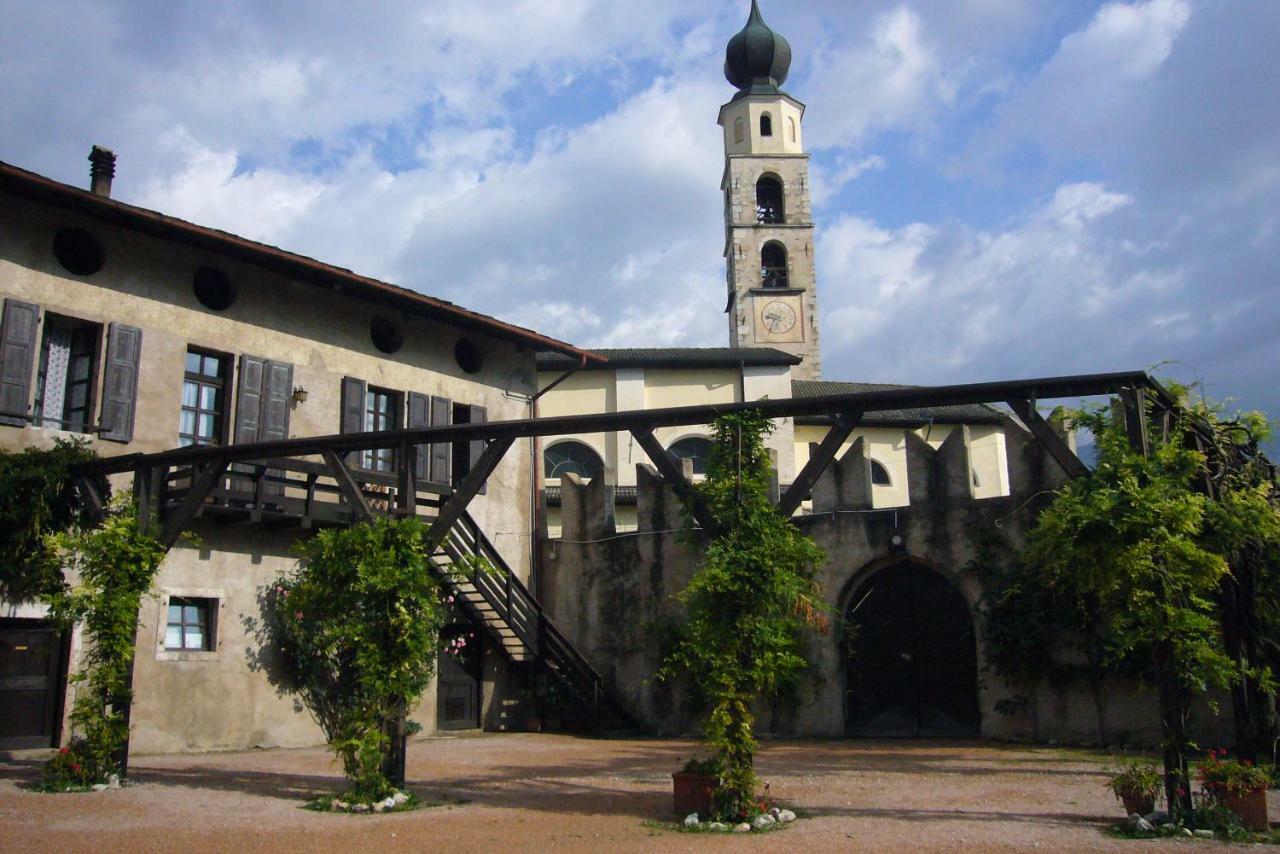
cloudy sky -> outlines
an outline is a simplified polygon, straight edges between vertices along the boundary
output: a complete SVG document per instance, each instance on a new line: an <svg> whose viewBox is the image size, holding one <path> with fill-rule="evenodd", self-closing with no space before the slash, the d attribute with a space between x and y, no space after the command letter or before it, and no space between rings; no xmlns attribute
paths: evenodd
<svg viewBox="0 0 1280 854"><path fill-rule="evenodd" d="M725 345L720 106L733 92L720 73L725 42L745 23L748 0L373 0L369 1L0 0L1 160L84 186L90 144L105 144L119 154L116 197L394 281L586 346ZM808 105L805 134L812 161L824 367L828 378L934 383L1147 368L1206 384L1211 395L1280 415L1280 7L1276 0L898 0L763 0L765 19L790 40L796 57L786 89Z"/></svg>

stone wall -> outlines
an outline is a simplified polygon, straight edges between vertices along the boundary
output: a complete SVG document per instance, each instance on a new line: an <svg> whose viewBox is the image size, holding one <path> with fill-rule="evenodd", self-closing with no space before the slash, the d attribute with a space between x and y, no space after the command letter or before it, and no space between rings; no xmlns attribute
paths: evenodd
<svg viewBox="0 0 1280 854"><path fill-rule="evenodd" d="M681 709L679 691L650 680L661 658L660 625L677 614L672 596L686 586L699 561L699 545L689 539L681 501L652 471L642 465L637 470L639 527L636 533L615 537L612 487L599 478L586 485L566 478L562 486L562 536L542 543L540 594L549 614L634 713L660 733L695 732L697 722ZM1065 476L1040 443L1011 419L1005 424L1011 492L1006 498L973 499L965 428L955 430L936 451L913 433L906 438L911 506L876 510L871 506L869 469L861 439L830 467L813 488L813 512L796 521L829 555L817 577L832 615L843 618L862 585L879 571L909 560L942 574L961 592L976 616L982 593L979 581L964 568L975 558L970 532L995 527L1017 546L1051 490L1065 482ZM1032 689L1012 687L985 666L981 620L975 618L979 676L978 693L983 737L1083 743L1097 742L1102 730L1110 740L1152 744L1159 740L1154 697L1133 683L1112 679L1102 686L1042 684ZM828 636L809 635L808 652L813 668L797 702L758 710L761 729L781 736L839 737L845 735L845 655L838 631ZM997 703L1027 694L1022 707L1012 713L997 712ZM1226 733L1228 720L1207 721L1201 713L1201 732Z"/></svg>

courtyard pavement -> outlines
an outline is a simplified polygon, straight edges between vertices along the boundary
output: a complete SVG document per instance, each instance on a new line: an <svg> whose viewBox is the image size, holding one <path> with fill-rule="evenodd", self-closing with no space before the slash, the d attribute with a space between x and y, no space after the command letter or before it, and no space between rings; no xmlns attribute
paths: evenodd
<svg viewBox="0 0 1280 854"><path fill-rule="evenodd" d="M670 773L696 752L697 743L677 740L608 740L552 734L488 734L422 738L411 742L408 757L409 787L425 801L444 804L408 813L373 816L334 815L301 810L302 801L340 790L343 780L329 753L321 748L180 756L134 756L131 787L99 793L44 795L26 789L38 776L39 753L0 754L0 852L266 851L493 851L500 852L587 851L1109 851L1227 849L1218 842L1125 841L1107 836L1103 829L1124 814L1105 786L1107 763L1085 752L978 742L771 741L762 743L756 766L774 798L803 814L801 820L781 831L748 836L676 833L654 824L672 819Z"/></svg>

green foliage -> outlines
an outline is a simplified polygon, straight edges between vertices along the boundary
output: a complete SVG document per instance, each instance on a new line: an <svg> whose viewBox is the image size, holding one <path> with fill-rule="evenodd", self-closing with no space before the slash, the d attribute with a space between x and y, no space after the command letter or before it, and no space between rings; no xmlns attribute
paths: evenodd
<svg viewBox="0 0 1280 854"><path fill-rule="evenodd" d="M57 754L45 768L45 787L58 789L102 783L119 770L117 759L129 735L125 715L131 696L129 685L140 602L149 589L166 551L160 542L140 530L136 512L130 504L116 505L97 529L77 529L50 535L46 551L50 562L62 566L76 583L46 597L53 620L68 627L81 622L86 641L82 669L71 681L82 686L77 692L70 717L75 734L68 749Z"/></svg>
<svg viewBox="0 0 1280 854"><path fill-rule="evenodd" d="M756 412L723 416L714 423L714 442L706 479L698 488L721 532L707 546L704 561L687 588L677 596L687 612L679 636L663 660L658 679L689 678L698 704L705 710L704 736L721 771L712 814L724 820L738 820L757 811L752 705L765 696L774 696L794 685L807 667L800 634L806 626L829 631L814 573L823 560L823 552L788 520L779 515L767 497L771 470L763 439L773 430L770 422Z"/></svg>
<svg viewBox="0 0 1280 854"><path fill-rule="evenodd" d="M281 653L289 688L298 691L324 730L352 785L350 800L374 802L394 792L383 771L392 746L388 730L406 701L422 693L434 673L446 610L424 543L425 527L417 518L380 518L346 528L326 530L299 544L300 566L270 586L265 597L271 632Z"/></svg>
<svg viewBox="0 0 1280 854"><path fill-rule="evenodd" d="M61 575L56 563L46 559L45 539L47 535L65 530L74 524L86 522L78 496L71 483L70 470L74 465L92 460L97 456L83 440L66 441L59 439L51 449L29 448L19 452L0 451L0 598L13 602L34 600L57 591L61 586ZM100 483L106 496L105 480Z"/></svg>
<svg viewBox="0 0 1280 854"><path fill-rule="evenodd" d="M1260 788L1269 788L1271 781L1270 774L1264 769L1246 761L1237 761L1226 758L1226 751L1209 750L1205 760L1198 765L1198 778L1203 788L1207 791L1215 793L1223 791L1238 795L1243 795Z"/></svg>
<svg viewBox="0 0 1280 854"><path fill-rule="evenodd" d="M1161 785L1161 772L1153 762L1138 760L1131 760L1114 773L1107 784L1118 800L1126 796L1140 799L1156 797Z"/></svg>

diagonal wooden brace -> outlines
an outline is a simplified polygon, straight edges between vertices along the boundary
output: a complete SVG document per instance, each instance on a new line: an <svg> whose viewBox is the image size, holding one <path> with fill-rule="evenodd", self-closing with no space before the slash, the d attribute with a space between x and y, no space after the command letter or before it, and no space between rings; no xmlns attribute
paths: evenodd
<svg viewBox="0 0 1280 854"><path fill-rule="evenodd" d="M81 501L90 519L96 524L101 523L106 516L106 504L98 488L97 480L91 476L78 476L75 480L75 486L80 496Z"/></svg>
<svg viewBox="0 0 1280 854"><path fill-rule="evenodd" d="M433 554L466 511L468 506L513 444L516 438L515 432L493 439L442 507L427 533L425 543L427 554Z"/></svg>
<svg viewBox="0 0 1280 854"><path fill-rule="evenodd" d="M834 424L805 466L797 475L792 484L778 502L777 511L786 518L792 516L813 487L821 475L836 457L840 449L861 420L861 413L854 412L846 415L836 415Z"/></svg>
<svg viewBox="0 0 1280 854"><path fill-rule="evenodd" d="M664 479L670 484L681 499L689 508L694 518L702 529L713 537L720 533L720 529L705 502L677 465L675 460L661 445L650 429L633 429L631 432Z"/></svg>
<svg viewBox="0 0 1280 854"><path fill-rule="evenodd" d="M320 451L322 456L332 472L341 493L351 507L356 516L358 521L366 521L373 518L373 513L359 486L344 461L331 449L325 448Z"/></svg>
<svg viewBox="0 0 1280 854"><path fill-rule="evenodd" d="M218 483L229 467L229 460L223 459L207 464L193 480L187 494L178 508L165 519L161 541L166 549L172 548L181 534L193 521L205 499L210 493L214 485Z"/></svg>
<svg viewBox="0 0 1280 854"><path fill-rule="evenodd" d="M1040 414L1031 400L1013 399L1006 402L1009 406L1061 467L1066 474L1073 479L1082 476L1088 472L1088 468L1070 448L1062 438Z"/></svg>

